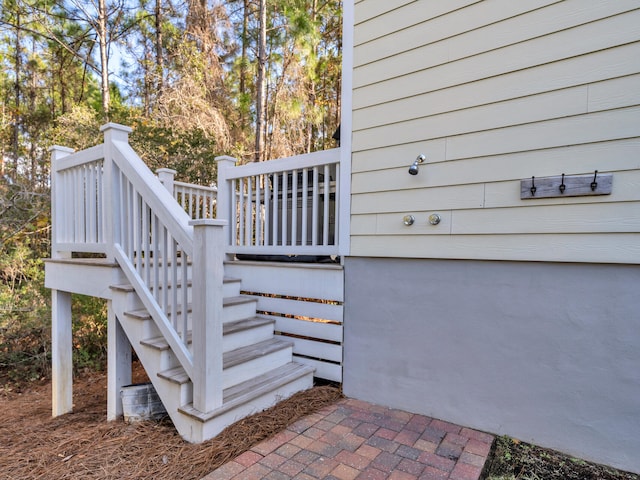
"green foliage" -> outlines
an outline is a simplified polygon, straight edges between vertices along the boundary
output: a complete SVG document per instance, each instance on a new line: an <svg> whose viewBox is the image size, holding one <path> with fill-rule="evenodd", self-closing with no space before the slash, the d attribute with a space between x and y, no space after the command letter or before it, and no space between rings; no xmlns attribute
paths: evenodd
<svg viewBox="0 0 640 480"><path fill-rule="evenodd" d="M66 113L57 117L54 128L50 131L50 143L80 150L88 148L102 142L102 135L99 129L101 124L99 112L85 104L76 104Z"/></svg>
<svg viewBox="0 0 640 480"><path fill-rule="evenodd" d="M42 257L47 255L49 223L48 218L48 194L31 191L24 185L9 185L0 181L0 385L3 378L11 381L36 379L48 375L50 360L50 352L48 336L48 323L50 316L47 293L44 288L44 273Z"/></svg>
<svg viewBox="0 0 640 480"><path fill-rule="evenodd" d="M49 256L49 191L40 191L27 183L9 184L0 180L0 386L9 383L21 384L49 376L51 360L51 325L50 294L44 286L44 265L42 259ZM102 369L106 362L106 306L103 300L87 297L73 296L74 364L76 369Z"/></svg>
<svg viewBox="0 0 640 480"><path fill-rule="evenodd" d="M75 371L88 370L102 370L106 367L107 357L107 305L105 300L81 295L72 295L73 332L73 362Z"/></svg>
<svg viewBox="0 0 640 480"><path fill-rule="evenodd" d="M38 254L42 247L29 234L13 235L11 243L3 243L0 249L0 383L35 380L49 374L50 364L50 311L47 293L44 288L44 271L42 261Z"/></svg>
<svg viewBox="0 0 640 480"><path fill-rule="evenodd" d="M216 155L216 142L201 129L195 128L184 131L164 126L158 122L151 121L137 117L131 123L134 130L130 136L130 142L135 151L139 154L152 171L162 168L170 168L177 171L177 179L188 182L203 185L210 185L216 180L216 165L214 159Z"/></svg>

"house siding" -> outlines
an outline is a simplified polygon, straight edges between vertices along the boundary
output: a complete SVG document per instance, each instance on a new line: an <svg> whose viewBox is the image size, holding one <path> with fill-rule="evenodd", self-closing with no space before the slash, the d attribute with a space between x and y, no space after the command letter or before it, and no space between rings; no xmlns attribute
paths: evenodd
<svg viewBox="0 0 640 480"><path fill-rule="evenodd" d="M640 263L640 5L637 1L521 0L383 2L367 0L355 3L352 133L351 230L350 247L352 256L390 257L454 258L460 259ZM520 180L524 178L594 173L613 173L612 195L520 200ZM410 176L406 170L420 152L428 157L417 176ZM443 219L436 227L428 224L427 217L438 212ZM416 223L407 228L401 220L405 214L415 215Z"/></svg>

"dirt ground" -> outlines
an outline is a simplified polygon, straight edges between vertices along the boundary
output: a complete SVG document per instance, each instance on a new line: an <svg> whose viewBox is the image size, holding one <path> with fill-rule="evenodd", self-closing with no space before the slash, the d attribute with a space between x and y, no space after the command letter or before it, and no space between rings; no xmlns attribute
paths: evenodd
<svg viewBox="0 0 640 480"><path fill-rule="evenodd" d="M602 465L592 463L555 451L536 446L507 437L500 437L496 440L485 471L487 480L510 480L514 479L523 480L640 480L640 476L630 473L621 471Z"/></svg>
<svg viewBox="0 0 640 480"><path fill-rule="evenodd" d="M341 395L338 388L327 386L320 386L298 394L273 408L234 424L213 440L197 445L188 444L180 438L169 420L128 424L122 421L106 422L106 373L91 373L74 380L74 412L57 418L51 418L51 384L47 382L32 386L20 393L0 390L0 479L150 479L199 479L260 441L270 437L297 419L337 400ZM137 365L134 369L134 383L147 380L143 370Z"/></svg>

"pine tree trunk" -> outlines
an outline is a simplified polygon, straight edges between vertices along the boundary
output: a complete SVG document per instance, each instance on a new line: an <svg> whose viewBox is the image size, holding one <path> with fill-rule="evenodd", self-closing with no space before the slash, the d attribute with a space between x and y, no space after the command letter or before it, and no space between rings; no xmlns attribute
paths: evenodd
<svg viewBox="0 0 640 480"><path fill-rule="evenodd" d="M254 161L261 161L263 158L263 134L265 114L266 81L265 77L266 65L266 0L259 0L259 19L260 25L259 30L258 53L258 66L256 86L256 126L255 149L255 156Z"/></svg>
<svg viewBox="0 0 640 480"><path fill-rule="evenodd" d="M107 19L106 4L105 0L99 0L98 5L98 37L100 53L101 69L101 82L102 104L103 112L105 121L109 121L110 100L109 79L108 62L107 39Z"/></svg>
<svg viewBox="0 0 640 480"><path fill-rule="evenodd" d="M14 180L17 178L18 165L20 152L19 133L21 126L21 98L22 94L21 90L20 77L22 72L21 53L21 20L20 13L16 11L15 48L15 81L14 85L15 105L15 112L13 118L13 136L12 140L13 160L13 167L9 173L10 178Z"/></svg>
<svg viewBox="0 0 640 480"><path fill-rule="evenodd" d="M247 53L249 40L248 35L249 9L249 0L243 0L243 14L242 33L241 42L242 40L239 86L240 99L244 99L246 91L247 61ZM245 107L243 103L241 103L240 118L240 124L242 131L245 131L246 123Z"/></svg>
<svg viewBox="0 0 640 480"><path fill-rule="evenodd" d="M155 9L156 46L156 59L157 77L158 95L161 95L164 85L163 76L164 78L164 58L163 47L162 24L163 19L162 15L161 0L156 0Z"/></svg>

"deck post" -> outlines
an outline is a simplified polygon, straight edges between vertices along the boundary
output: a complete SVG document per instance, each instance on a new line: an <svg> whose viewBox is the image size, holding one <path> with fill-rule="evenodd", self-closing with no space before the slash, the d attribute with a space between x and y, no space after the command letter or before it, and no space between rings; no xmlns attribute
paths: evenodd
<svg viewBox="0 0 640 480"><path fill-rule="evenodd" d="M214 159L217 163L217 195L216 218L227 221L229 225L234 223L232 221L231 204L231 197L232 193L227 180L227 170L235 166L236 162L235 158L228 156L219 156ZM223 248L226 250L227 245L231 245L231 229L226 225L223 236L225 244Z"/></svg>
<svg viewBox="0 0 640 480"><path fill-rule="evenodd" d="M117 141L128 143L128 134L134 131L129 127L114 123L108 123L100 127L100 131L104 133L104 167L103 180L106 187L104 190L104 222L103 231L105 232L106 252L107 259L113 260L115 256L114 249L114 243L120 241L120 231L119 233L120 220L119 216L121 210L117 204L119 197L118 193L120 188L118 175L116 175L113 159L114 155L114 147L113 142Z"/></svg>
<svg viewBox="0 0 640 480"><path fill-rule="evenodd" d="M192 327L194 372L193 385L193 407L202 412L208 412L222 406L223 398L222 380L223 364L222 346L223 338L222 327L224 258L225 254L225 245L224 232L227 222L223 220L202 219L189 221L194 228L193 259L193 299L192 303L193 321Z"/></svg>
<svg viewBox="0 0 640 480"><path fill-rule="evenodd" d="M52 289L52 379L52 416L58 416L72 411L73 399L72 323L71 294L60 290ZM51 254L52 258L67 258L71 256L70 252L63 252L58 250L58 244L62 242L60 228L64 226L63 215L70 214L59 207L66 205L63 201L64 190L60 184L60 178L57 167L60 160L72 153L73 149L54 145L50 148L51 158L51 196L52 248Z"/></svg>
<svg viewBox="0 0 640 480"><path fill-rule="evenodd" d="M160 168L155 171L159 180L171 195L174 196L174 186L175 176L177 171L172 169L166 168Z"/></svg>
<svg viewBox="0 0 640 480"><path fill-rule="evenodd" d="M52 416L56 417L72 411L73 370L72 351L72 327L71 304L71 294L60 290L52 290Z"/></svg>
<svg viewBox="0 0 640 480"><path fill-rule="evenodd" d="M131 384L132 375L131 368L131 346L127 337L112 307L112 301L108 300L108 313L107 336L108 347L107 384L107 420L111 421L123 416L123 408L120 393L121 387Z"/></svg>

